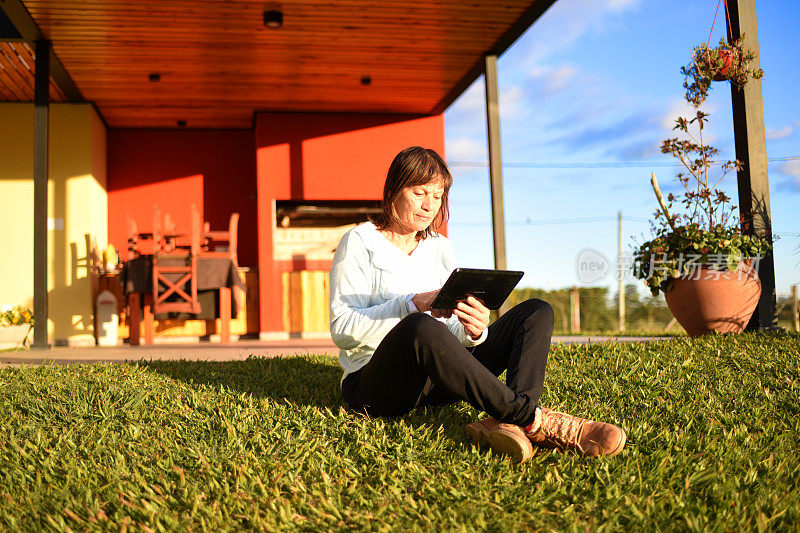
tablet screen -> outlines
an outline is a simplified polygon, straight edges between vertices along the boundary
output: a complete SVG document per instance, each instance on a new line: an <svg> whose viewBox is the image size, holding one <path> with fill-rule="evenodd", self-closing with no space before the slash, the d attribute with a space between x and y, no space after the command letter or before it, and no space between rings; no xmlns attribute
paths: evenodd
<svg viewBox="0 0 800 533"><path fill-rule="evenodd" d="M497 310L502 305L525 273L521 271L492 270L461 268L457 268L452 273L441 289L431 306L435 309L453 309L458 301L465 299L469 294L482 301L487 308Z"/></svg>

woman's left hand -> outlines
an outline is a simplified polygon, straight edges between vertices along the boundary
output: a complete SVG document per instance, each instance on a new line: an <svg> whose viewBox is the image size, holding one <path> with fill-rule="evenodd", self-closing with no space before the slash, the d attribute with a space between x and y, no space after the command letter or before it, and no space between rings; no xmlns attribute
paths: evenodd
<svg viewBox="0 0 800 533"><path fill-rule="evenodd" d="M479 338L488 325L490 318L490 313L489 309L485 307L481 301L472 296L468 296L466 300L459 301L454 311L459 320L463 325L466 333L474 340Z"/></svg>

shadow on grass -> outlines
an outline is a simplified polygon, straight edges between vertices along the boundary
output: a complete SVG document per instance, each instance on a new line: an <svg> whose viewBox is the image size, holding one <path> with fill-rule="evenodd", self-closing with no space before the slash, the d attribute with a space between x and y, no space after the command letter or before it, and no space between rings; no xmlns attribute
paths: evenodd
<svg viewBox="0 0 800 533"><path fill-rule="evenodd" d="M189 384L222 387L240 393L246 393L258 398L265 398L278 402L287 400L295 404L328 408L335 410L341 407L352 413L342 399L340 386L341 370L331 357L314 355L267 358L253 357L240 361L140 361L135 364ZM390 422L398 422L402 418L406 425L414 426L421 425L437 427L442 426L444 434L455 441L463 442L466 438L462 427L476 419L465 404L420 408L402 417L385 418Z"/></svg>
<svg viewBox="0 0 800 533"><path fill-rule="evenodd" d="M247 393L259 398L267 398L274 401L288 400L297 404L335 408L343 405L339 384L341 373L339 367L327 362L331 358L324 356L293 356L268 358L254 357L239 361L140 361L135 364L188 383L216 387L222 387L241 393Z"/></svg>

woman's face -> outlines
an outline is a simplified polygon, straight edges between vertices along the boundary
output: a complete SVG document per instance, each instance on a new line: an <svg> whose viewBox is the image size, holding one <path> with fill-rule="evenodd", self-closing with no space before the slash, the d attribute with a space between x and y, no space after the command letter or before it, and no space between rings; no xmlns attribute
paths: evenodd
<svg viewBox="0 0 800 533"><path fill-rule="evenodd" d="M394 202L394 209L401 228L392 228L399 233L406 233L424 231L433 221L438 213L441 206L444 187L442 180L435 180L426 184L407 187L401 190Z"/></svg>

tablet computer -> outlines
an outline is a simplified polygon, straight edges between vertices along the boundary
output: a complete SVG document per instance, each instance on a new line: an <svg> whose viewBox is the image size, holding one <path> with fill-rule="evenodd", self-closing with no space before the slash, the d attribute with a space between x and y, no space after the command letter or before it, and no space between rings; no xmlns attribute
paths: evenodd
<svg viewBox="0 0 800 533"><path fill-rule="evenodd" d="M471 295L482 301L487 308L495 310L500 308L524 274L522 271L493 270L464 268L456 268L447 280L432 303L430 308L439 309L453 309L458 301L462 300Z"/></svg>

